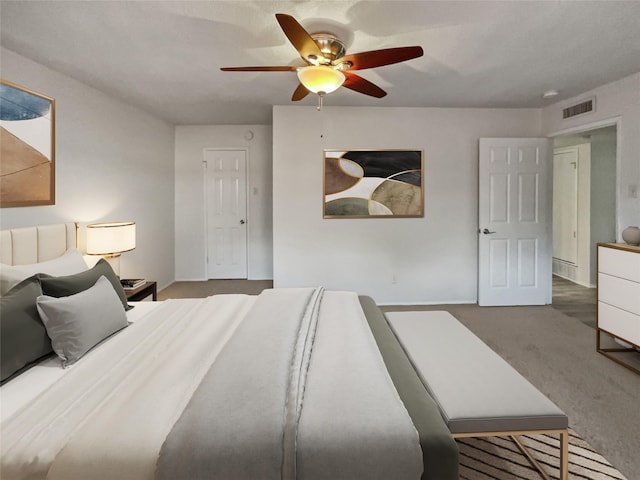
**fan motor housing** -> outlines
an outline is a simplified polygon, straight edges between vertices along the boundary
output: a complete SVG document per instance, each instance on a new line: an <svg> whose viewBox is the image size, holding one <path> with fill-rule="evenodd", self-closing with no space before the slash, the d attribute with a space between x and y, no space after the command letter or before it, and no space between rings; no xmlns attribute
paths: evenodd
<svg viewBox="0 0 640 480"><path fill-rule="evenodd" d="M328 64L329 63L344 56L346 52L345 44L333 34L326 32L319 32L310 34L310 35L322 52Z"/></svg>

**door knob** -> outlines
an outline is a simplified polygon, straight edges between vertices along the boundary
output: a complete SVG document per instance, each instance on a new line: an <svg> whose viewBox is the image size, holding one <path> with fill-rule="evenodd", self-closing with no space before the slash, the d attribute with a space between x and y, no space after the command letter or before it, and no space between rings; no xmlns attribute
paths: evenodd
<svg viewBox="0 0 640 480"><path fill-rule="evenodd" d="M241 219L239 223L242 225L245 224L245 220Z"/></svg>
<svg viewBox="0 0 640 480"><path fill-rule="evenodd" d="M489 234L493 234L497 232L493 231L490 231L486 228L485 227L482 231L482 233L486 235Z"/></svg>

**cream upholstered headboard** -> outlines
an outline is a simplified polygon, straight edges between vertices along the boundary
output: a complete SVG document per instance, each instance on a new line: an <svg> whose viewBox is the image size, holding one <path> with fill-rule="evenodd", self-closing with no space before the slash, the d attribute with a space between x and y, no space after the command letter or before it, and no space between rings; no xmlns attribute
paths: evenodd
<svg viewBox="0 0 640 480"><path fill-rule="evenodd" d="M0 231L0 263L11 265L33 264L59 257L68 249L77 246L77 223L65 223L26 227Z"/></svg>

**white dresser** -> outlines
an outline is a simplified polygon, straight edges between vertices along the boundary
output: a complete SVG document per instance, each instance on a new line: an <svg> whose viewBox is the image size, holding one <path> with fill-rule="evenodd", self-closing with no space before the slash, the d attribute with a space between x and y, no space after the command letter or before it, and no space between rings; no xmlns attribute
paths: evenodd
<svg viewBox="0 0 640 480"><path fill-rule="evenodd" d="M604 348L601 335L613 336L624 344L640 350L640 248L624 244L600 243L598 247L598 299L597 322L597 351L632 370L640 374L640 370L634 366L624 361L624 356L621 352L628 351L627 355L640 355L632 349L625 348L621 345L610 348Z"/></svg>

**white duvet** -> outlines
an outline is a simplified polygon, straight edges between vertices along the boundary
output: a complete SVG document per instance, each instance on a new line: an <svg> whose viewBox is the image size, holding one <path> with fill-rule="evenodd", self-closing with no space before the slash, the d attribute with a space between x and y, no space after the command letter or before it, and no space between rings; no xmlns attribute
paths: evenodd
<svg viewBox="0 0 640 480"><path fill-rule="evenodd" d="M54 355L44 360L0 387L0 425L4 424L6 420L67 373L71 372L74 368L61 369L61 359ZM139 321L149 314L152 310L160 306L161 302L129 302L137 307L127 311L127 320L132 323Z"/></svg>
<svg viewBox="0 0 640 480"><path fill-rule="evenodd" d="M224 295L201 300L164 301L151 312L88 354L38 397L2 423L2 479L18 479L138 479L153 478L157 453L170 429L202 377L256 298L244 295ZM74 472L67 472L65 466L73 466ZM95 458L100 458L101 465L95 465ZM74 457L69 461L64 461L65 456ZM80 468L86 459L86 469Z"/></svg>

